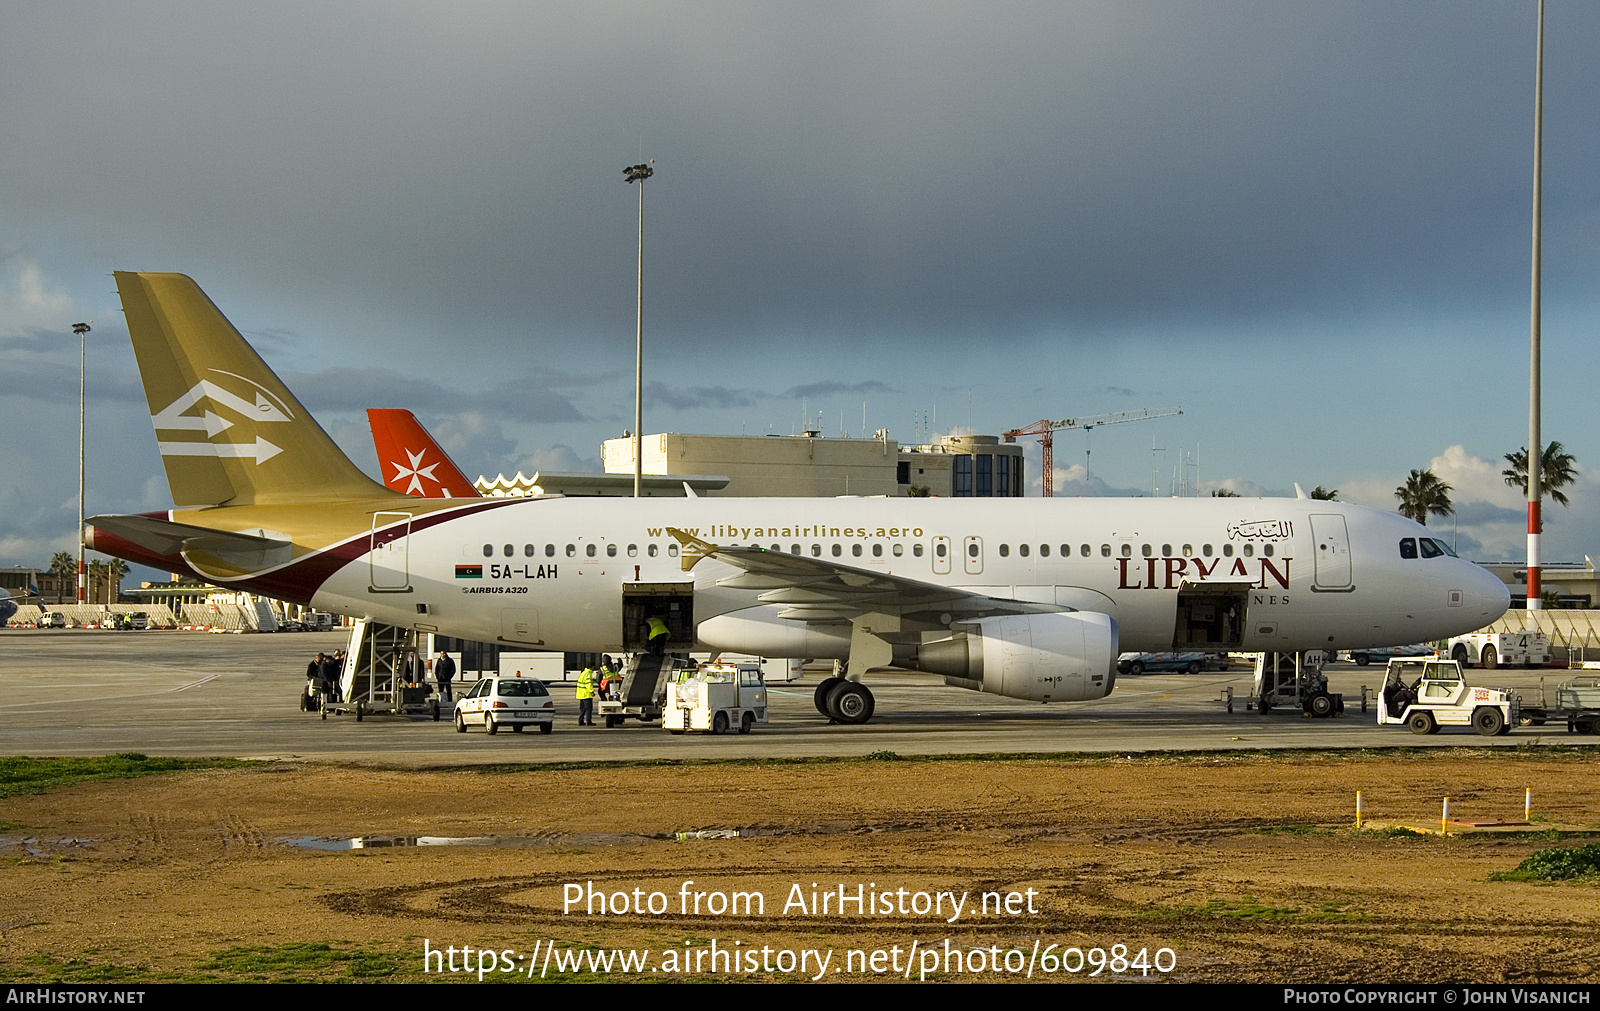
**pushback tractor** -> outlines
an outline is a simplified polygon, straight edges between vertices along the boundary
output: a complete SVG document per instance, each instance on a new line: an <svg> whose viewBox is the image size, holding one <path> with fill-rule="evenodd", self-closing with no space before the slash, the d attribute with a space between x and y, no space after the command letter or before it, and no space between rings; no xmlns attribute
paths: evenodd
<svg viewBox="0 0 1600 1011"><path fill-rule="evenodd" d="M1406 725L1414 734L1426 735L1448 726L1470 727L1481 736L1498 736L1508 733L1520 718L1519 697L1510 690L1476 687L1466 684L1460 664L1452 659L1396 659L1389 660L1383 689L1378 694L1377 721L1379 725Z"/></svg>

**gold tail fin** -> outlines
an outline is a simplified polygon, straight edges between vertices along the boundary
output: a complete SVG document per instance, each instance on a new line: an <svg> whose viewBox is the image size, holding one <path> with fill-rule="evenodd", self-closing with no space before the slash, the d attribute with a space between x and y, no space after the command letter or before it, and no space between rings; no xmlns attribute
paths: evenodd
<svg viewBox="0 0 1600 1011"><path fill-rule="evenodd" d="M175 506L267 504L277 502L382 497L389 493L356 468L292 395L191 278L180 274L116 272L115 276Z"/></svg>

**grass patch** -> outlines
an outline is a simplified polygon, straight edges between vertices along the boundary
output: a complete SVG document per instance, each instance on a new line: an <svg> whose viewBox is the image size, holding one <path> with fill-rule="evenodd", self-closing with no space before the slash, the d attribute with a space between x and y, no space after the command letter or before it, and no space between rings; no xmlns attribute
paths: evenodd
<svg viewBox="0 0 1600 1011"><path fill-rule="evenodd" d="M125 779L197 769L248 767L257 764L236 759L151 757L140 753L123 753L109 756L80 758L0 757L0 798L45 793L60 787L83 781Z"/></svg>
<svg viewBox="0 0 1600 1011"><path fill-rule="evenodd" d="M334 980L357 981L376 981L395 976L401 969L401 956L381 952L336 948L327 943L307 942L267 947L236 947L213 953L210 960L196 966L196 972L219 979L280 982L305 982Z"/></svg>
<svg viewBox="0 0 1600 1011"><path fill-rule="evenodd" d="M1600 759L1600 748L1552 744L1505 746L1476 746L1466 743L1452 748L1419 748L1403 745L1379 748L1279 749L1234 749L1211 751L1024 752L899 755L893 760L932 763L996 762L1010 764L1079 765L1129 764L1293 767L1302 772L1305 766L1331 765L1353 761L1385 761L1399 758L1415 763L1453 763L1468 758L1485 761L1523 760L1568 761L1591 764ZM863 756L827 756L633 759L534 762L483 765L443 763L421 766L390 766L378 761L367 767L404 772L453 772L490 775L628 768L765 767L851 765L886 760L882 751Z"/></svg>
<svg viewBox="0 0 1600 1011"><path fill-rule="evenodd" d="M58 959L48 955L33 955L24 960L25 964L37 970L39 981L67 983L85 983L147 981L151 978L145 969L109 963L96 963L83 958Z"/></svg>
<svg viewBox="0 0 1600 1011"><path fill-rule="evenodd" d="M1297 823L1262 826L1254 830L1256 834L1270 835L1295 836L1328 835L1332 834L1331 830L1314 825Z"/></svg>
<svg viewBox="0 0 1600 1011"><path fill-rule="evenodd" d="M869 761L903 761L904 759L897 753L891 750L879 750L867 754L863 757Z"/></svg>
<svg viewBox="0 0 1600 1011"><path fill-rule="evenodd" d="M1600 844L1590 844L1574 848L1556 847L1539 850L1529 856L1513 871L1492 873L1489 880L1522 881L1553 881L1600 878Z"/></svg>
<svg viewBox="0 0 1600 1011"><path fill-rule="evenodd" d="M1403 827L1392 827L1376 830L1363 830L1365 834L1378 838L1387 839L1415 839L1419 840L1432 838L1431 834Z"/></svg>

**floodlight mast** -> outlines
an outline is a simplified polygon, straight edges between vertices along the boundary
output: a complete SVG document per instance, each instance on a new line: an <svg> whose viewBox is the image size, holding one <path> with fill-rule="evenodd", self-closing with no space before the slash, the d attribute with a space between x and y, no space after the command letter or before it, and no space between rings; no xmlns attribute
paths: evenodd
<svg viewBox="0 0 1600 1011"><path fill-rule="evenodd" d="M654 175L653 162L625 167L625 181L629 184L639 182L637 302L636 351L636 399L633 438L634 473L634 498L640 497L642 493L642 312L644 181Z"/></svg>
<svg viewBox="0 0 1600 1011"><path fill-rule="evenodd" d="M75 323L72 329L80 338L80 424L78 490L78 568L76 602L81 605L86 603L86 574L84 554L83 535L85 516L85 382L86 336L91 330L90 323Z"/></svg>
<svg viewBox="0 0 1600 1011"><path fill-rule="evenodd" d="M1527 507L1526 610L1537 611L1543 608L1541 576L1542 489L1541 404L1541 280L1542 264L1541 235L1542 211L1542 134L1544 0L1539 0L1536 52L1536 78L1532 218L1529 433L1527 456Z"/></svg>

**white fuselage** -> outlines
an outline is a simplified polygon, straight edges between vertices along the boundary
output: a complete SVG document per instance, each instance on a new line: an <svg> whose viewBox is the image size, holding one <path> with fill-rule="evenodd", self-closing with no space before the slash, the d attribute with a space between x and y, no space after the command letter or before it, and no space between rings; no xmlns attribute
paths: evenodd
<svg viewBox="0 0 1600 1011"><path fill-rule="evenodd" d="M1393 513L1340 503L1297 499L731 499L544 498L523 500L426 524L335 572L313 597L313 606L470 639L516 643L549 650L618 651L624 649L623 595L629 584L691 584L697 648L767 655L844 658L850 646L849 624L810 624L777 617L782 605L760 603L754 591L717 585L738 570L709 557L685 573L670 526L717 545L748 545L818 557L826 562L1012 599L1107 613L1117 621L1122 650L1165 650L1193 644L1200 625L1227 630L1231 648L1245 651L1331 649L1433 640L1476 630L1498 618L1509 603L1507 587L1480 566L1454 557L1402 557L1401 541L1429 536L1426 528ZM391 528L399 517L387 512L381 522Z"/></svg>

